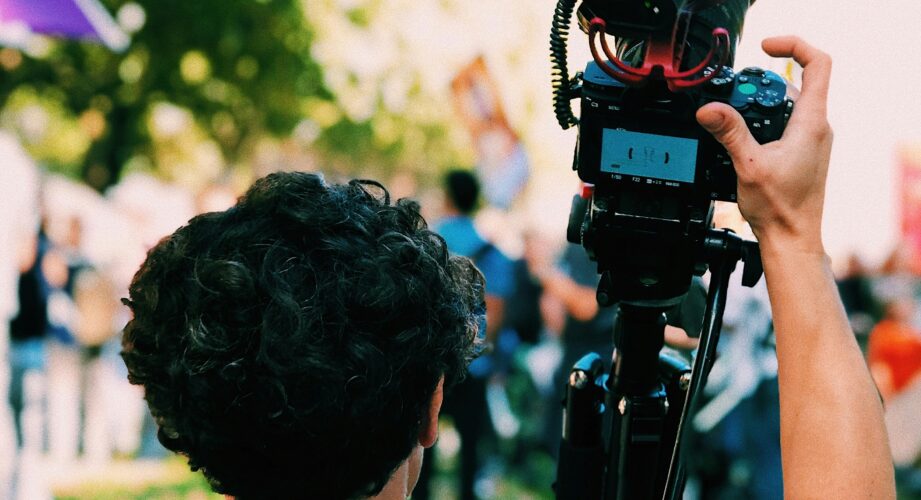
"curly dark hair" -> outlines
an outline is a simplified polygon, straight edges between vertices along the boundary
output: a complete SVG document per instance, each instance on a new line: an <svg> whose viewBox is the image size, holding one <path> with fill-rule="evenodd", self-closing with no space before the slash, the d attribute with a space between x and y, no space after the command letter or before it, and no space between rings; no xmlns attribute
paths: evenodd
<svg viewBox="0 0 921 500"><path fill-rule="evenodd" d="M243 498L352 498L377 494L416 444L435 389L443 375L446 388L458 381L471 357L483 308L483 277L466 258L450 256L443 239L428 229L416 203L405 199L392 204L385 188L371 181L352 181L344 185L327 185L321 176L304 173L277 173L258 180L231 210L198 216L154 247L131 283L129 305L134 315L124 332L122 353L131 383L142 385L163 446L187 456L193 470L202 469L215 491Z"/></svg>

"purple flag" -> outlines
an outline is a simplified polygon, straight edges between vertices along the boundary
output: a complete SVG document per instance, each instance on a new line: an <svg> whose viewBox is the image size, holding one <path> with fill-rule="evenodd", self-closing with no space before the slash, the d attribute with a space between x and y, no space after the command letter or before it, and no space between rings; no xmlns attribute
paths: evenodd
<svg viewBox="0 0 921 500"><path fill-rule="evenodd" d="M99 40L114 50L123 50L128 46L129 39L104 8L95 0L0 0L0 23L7 25L23 24L33 33L43 34L68 38Z"/></svg>

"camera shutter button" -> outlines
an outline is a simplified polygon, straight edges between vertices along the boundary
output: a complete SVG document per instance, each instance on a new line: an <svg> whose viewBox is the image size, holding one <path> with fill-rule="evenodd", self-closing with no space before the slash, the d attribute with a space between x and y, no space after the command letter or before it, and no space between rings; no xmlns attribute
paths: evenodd
<svg viewBox="0 0 921 500"><path fill-rule="evenodd" d="M756 85L749 83L743 83L738 86L738 90L742 95L750 96L758 92L758 88Z"/></svg>
<svg viewBox="0 0 921 500"><path fill-rule="evenodd" d="M760 78L765 75L765 70L759 67L750 67L743 69L741 73L744 75L753 76Z"/></svg>

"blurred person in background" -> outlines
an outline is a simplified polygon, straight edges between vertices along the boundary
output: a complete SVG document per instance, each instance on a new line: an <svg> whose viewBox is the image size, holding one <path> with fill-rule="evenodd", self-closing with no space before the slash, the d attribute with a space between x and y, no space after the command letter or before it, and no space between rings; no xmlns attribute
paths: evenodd
<svg viewBox="0 0 921 500"><path fill-rule="evenodd" d="M31 267L35 259L37 230L39 225L38 216L38 200L39 178L38 171L33 161L13 136L0 130L0 158L4 158L4 164L0 171L0 197L3 201L3 208L0 212L0 498L12 498L14 486L14 472L17 466L17 451L16 433L12 410L9 403L11 373L9 356L10 322L19 312L19 276Z"/></svg>
<svg viewBox="0 0 921 500"><path fill-rule="evenodd" d="M19 458L18 476L16 497L32 499L50 497L43 484L45 479L39 469L38 460L44 450L43 441L45 431L46 371L46 336L48 328L48 284L43 266L49 243L43 230L39 230L37 237L31 241L36 245L29 252L33 257L30 267L19 277L19 312L10 324L10 367L12 373L9 400L14 417Z"/></svg>
<svg viewBox="0 0 921 500"><path fill-rule="evenodd" d="M479 206L481 192L479 180L472 172L464 170L452 170L444 177L445 215L435 226L435 231L444 238L449 250L454 254L469 258L482 272L486 281L485 297L486 315L484 326L486 351L470 364L467 378L446 397L442 413L452 418L460 439L459 499L472 500L479 497L476 489L485 442L495 439L486 398L487 382L496 369L495 351L506 312L506 302L513 292L512 263L494 244L484 238L476 229L473 217ZM426 449L426 457L414 498L424 500L431 496L431 480L437 446Z"/></svg>
<svg viewBox="0 0 921 500"><path fill-rule="evenodd" d="M514 332L517 338L522 342L529 344L534 344L538 342L541 336L544 326L541 316L540 306L543 290L539 282L535 280L529 270L527 256L512 261L512 293L507 301L504 322L505 328ZM540 250L544 243L537 234L533 231L527 231L522 235L523 251L525 256Z"/></svg>
<svg viewBox="0 0 921 500"><path fill-rule="evenodd" d="M897 296L886 299L885 317L872 331L869 338L867 362L878 389L885 402L886 419L900 492L907 494L921 495L921 471L918 467L921 456L921 426L918 419L921 414L921 331L912 323L917 304L911 297Z"/></svg>
<svg viewBox="0 0 921 500"><path fill-rule="evenodd" d="M30 252L34 257L27 270L20 275L18 288L19 312L10 324L10 364L12 371L10 398L16 426L17 443L20 448L24 446L23 425L23 413L28 402L31 407L36 402L32 400L36 392L39 396L43 391L26 391L26 386L43 385L42 376L46 364L44 341L48 325L47 296L48 285L42 270L42 262L47 248L47 237L40 231L38 237L33 240L36 244L34 251Z"/></svg>
<svg viewBox="0 0 921 500"><path fill-rule="evenodd" d="M917 306L911 297L900 296L889 299L885 307L885 316L873 329L870 335L868 349L868 363L877 386L884 399L889 400L896 396L913 384L921 380L921 331L913 323Z"/></svg>
<svg viewBox="0 0 921 500"><path fill-rule="evenodd" d="M866 351L867 361L880 394L886 401L886 417L896 463L904 466L918 457L921 450L921 426L917 426L917 415L921 413L921 385L915 383L921 364L921 351L919 337L921 328L921 279L913 271L914 250L908 244L897 244L882 266L879 275L871 280L871 287L875 301L882 304L882 319L870 332Z"/></svg>
<svg viewBox="0 0 921 500"><path fill-rule="evenodd" d="M916 303L921 303L921 277L914 273L914 263L916 256L911 246L903 243L898 243L882 265L879 274L870 282L873 295L885 303L895 297L911 298ZM910 319L911 323L917 328L921 328L921 308L915 308Z"/></svg>
<svg viewBox="0 0 921 500"><path fill-rule="evenodd" d="M48 449L55 466L67 469L81 458L92 464L102 464L111 459L114 451L131 452L137 447L138 436L133 421L140 418L140 405L128 403L132 391L124 382L125 372L118 358L117 335L118 295L111 279L87 253L86 236L88 227L97 222L92 218L107 215L104 211L82 210L75 204L64 209L59 206L49 210L46 217L49 239L42 266L48 286L49 321L48 326Z"/></svg>
<svg viewBox="0 0 921 500"><path fill-rule="evenodd" d="M44 257L42 266L49 286L48 305L49 309L48 384L48 442L50 456L59 465L73 464L80 454L81 446L85 448L84 421L86 423L87 365L96 356L81 344L76 334L79 313L74 298L75 285L79 274L90 265L79 248L82 235L82 223L76 215L56 216L48 219L49 237L48 249Z"/></svg>
<svg viewBox="0 0 921 500"><path fill-rule="evenodd" d="M866 351L870 332L874 326L882 317L882 308L873 292L871 277L867 268L857 254L850 254L847 259L847 265L841 276L836 280L843 304L862 350Z"/></svg>
<svg viewBox="0 0 921 500"><path fill-rule="evenodd" d="M507 302L506 327L520 342L513 358L507 388L520 425L510 457L512 463L524 477L525 482L543 488L546 484L536 460L536 454L545 452L544 417L551 406L555 406L551 400L555 390L552 378L558 364L560 352L558 339L564 320L565 313L556 301L547 298L541 285L529 270L529 263L535 253L547 252L547 248L556 248L558 240L542 234L538 228L530 228L522 233L523 255L513 262L514 292Z"/></svg>
<svg viewBox="0 0 921 500"><path fill-rule="evenodd" d="M596 289L598 281L597 265L591 261L582 246L567 244L558 260L554 262L553 247L535 248L526 255L529 270L544 291L545 301L549 303L544 305L545 311L561 310L565 313L560 336L562 355L552 378L553 390L544 428L546 446L549 453L556 459L558 453L562 426L562 401L565 377L574 362L589 352L596 352L609 362L613 343L613 336L616 307L600 308L596 299Z"/></svg>

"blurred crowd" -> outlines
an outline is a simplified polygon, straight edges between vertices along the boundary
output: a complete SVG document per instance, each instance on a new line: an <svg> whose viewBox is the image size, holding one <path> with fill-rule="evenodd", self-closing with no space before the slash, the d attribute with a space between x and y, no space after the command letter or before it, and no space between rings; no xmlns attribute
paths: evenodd
<svg viewBox="0 0 921 500"><path fill-rule="evenodd" d="M120 358L120 332L128 319L128 309L119 303L148 248L197 213L228 208L235 200L234 193L215 184L199 193L191 193L146 174L129 175L102 194L74 180L43 172L11 136L0 132L0 154L5 162L1 182L5 207L0 216L0 310L4 314L0 353L0 442L0 498L49 499L54 481L78 468L104 468L112 459L122 457L164 457L167 452L157 443L155 426L144 405L142 391L128 383L126 370Z"/></svg>
<svg viewBox="0 0 921 500"><path fill-rule="evenodd" d="M143 173L129 174L102 194L76 182L42 172L12 137L0 134L0 154L7 164L0 172L4 208L0 216L0 311L4 314L0 354L0 498L48 499L56 476L75 466L103 466L113 459L166 456L138 388L130 385L120 357L120 331L128 319L120 300L148 248L196 214L230 207L238 192L228 184L214 183L196 194ZM596 268L580 247L563 243L556 228L546 229L546 220L563 220L556 215L528 225L484 202L477 175L464 169L450 172L438 190L420 192L413 181L400 177L388 184L397 195L420 198L428 219L454 252L473 259L487 279L487 348L471 366L468 378L445 400L442 441L428 452L422 477L413 498L440 498L445 484L462 499L516 497L505 484L510 477L527 490L549 496L560 439L562 383L572 362L591 350L610 359L616 311L596 305ZM689 498L781 498L777 369L769 302L763 282L753 289L742 287L737 273L729 294L719 351L703 403L694 420L687 494ZM921 489L917 467L921 449L921 427L914 416L921 413L921 283L914 253L901 245L879 269L870 269L853 256L840 268L839 288L852 325L886 405L893 450L903 489ZM695 281L687 299L666 328L666 350L677 359L692 360L704 312L707 275ZM745 233L745 222L728 205L717 212L717 224Z"/></svg>

